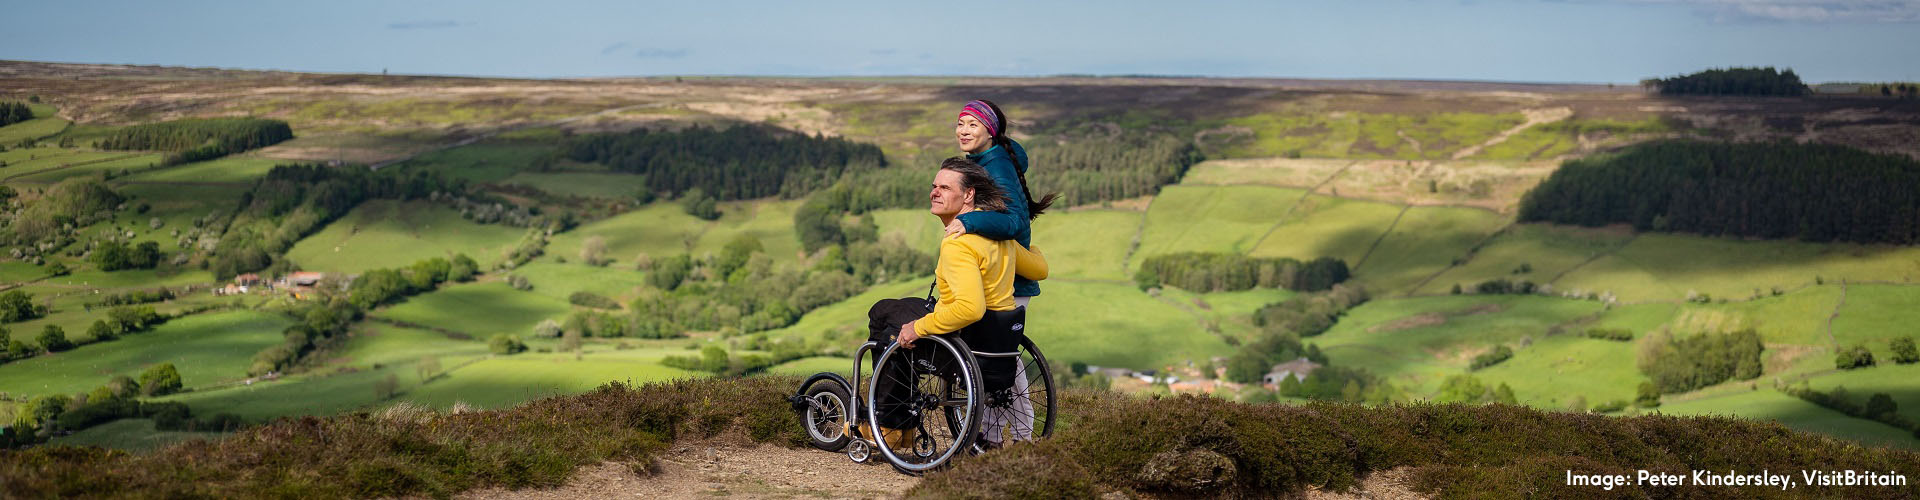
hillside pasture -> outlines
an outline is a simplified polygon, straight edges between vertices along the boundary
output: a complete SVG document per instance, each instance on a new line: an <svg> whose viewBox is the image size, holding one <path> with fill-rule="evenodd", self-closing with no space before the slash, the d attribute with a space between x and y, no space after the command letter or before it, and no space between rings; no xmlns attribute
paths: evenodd
<svg viewBox="0 0 1920 500"><path fill-rule="evenodd" d="M1519 403L1544 409L1557 410L1569 409L1574 397L1578 396L1589 407L1613 401L1633 401L1638 385L1645 378L1636 367L1636 344L1588 338L1582 332L1570 331L1565 334L1546 337L1535 336L1533 342L1527 346L1509 345L1514 351L1513 357L1505 362L1471 373L1490 386L1506 383L1513 390Z"/></svg>
<svg viewBox="0 0 1920 500"><path fill-rule="evenodd" d="M1146 257L1181 252L1210 252L1245 253L1255 250L1265 236L1305 194L1304 190L1259 186L1166 186L1155 198L1147 214L1138 249L1128 263L1131 270Z"/></svg>
<svg viewBox="0 0 1920 500"><path fill-rule="evenodd" d="M514 142L481 142L473 144L425 153L399 163L396 167L412 170L416 169L435 172L454 178L466 179L474 182L491 183L500 182L510 178L521 172L533 170L536 165L553 152L554 148L548 145L537 145Z"/></svg>
<svg viewBox="0 0 1920 500"><path fill-rule="evenodd" d="M1472 358L1500 344L1518 348L1524 337L1537 343L1546 339L1555 327L1601 311L1600 303L1534 296L1505 295L1501 296L1462 296L1377 299L1352 309L1329 332L1303 340L1320 346L1334 364L1367 369L1384 377L1416 398L1432 397L1445 377L1466 372ZM1516 349L1516 358L1530 354L1524 349ZM1551 355L1543 355L1542 364L1552 364ZM1559 369L1580 369L1583 365L1568 365ZM1567 377L1579 377L1581 373L1568 373ZM1620 368L1608 367L1608 374Z"/></svg>
<svg viewBox="0 0 1920 500"><path fill-rule="evenodd" d="M1033 298L1028 315L1028 334L1049 358L1063 363L1078 361L1100 366L1140 369L1162 369L1191 362L1202 363L1212 357L1230 355L1234 350L1218 335L1207 331L1200 318L1180 307L1147 295L1130 283L1120 284L1062 281L1044 282L1042 295Z"/></svg>
<svg viewBox="0 0 1920 500"><path fill-rule="evenodd" d="M504 252L511 250L527 230L500 224L479 224L466 220L456 211L445 206L423 201L372 200L362 204L321 230L303 239L287 252L286 257L308 270L347 273L357 273L372 269L406 266L418 261L435 257L450 258L463 252L485 267L502 259Z"/></svg>
<svg viewBox="0 0 1920 500"><path fill-rule="evenodd" d="M114 341L85 345L73 350L14 361L0 366L0 380L6 380L4 390L14 395L72 394L87 391L104 384L113 375L137 376L148 367L160 363L172 363L180 371L184 387L196 389L245 379L248 363L257 351L282 342L281 331L293 321L274 314L250 311L233 311L205 314L173 320L144 333L130 335Z"/></svg>
<svg viewBox="0 0 1920 500"><path fill-rule="evenodd" d="M644 383L705 376L699 373L670 368L659 364L659 359L669 355L685 355L688 351L669 349L653 349L644 351L614 351L610 353L593 352L577 357L571 353L526 353L513 356L488 358L449 372L445 376L408 392L402 399L443 410L461 402L477 408L499 408L547 397L584 392L613 381L635 386ZM610 357L614 353L627 354L619 358Z"/></svg>
<svg viewBox="0 0 1920 500"><path fill-rule="evenodd" d="M887 209L870 212L879 228L879 238L883 241L894 238L907 243L911 247L933 255L937 255L940 240L945 234L939 219L924 208L916 209ZM1044 237L1034 243L1043 246L1042 251L1047 251ZM1046 224L1047 215L1035 220L1035 224ZM1036 229L1035 235L1054 233L1042 233ZM1050 259L1050 271L1053 263Z"/></svg>
<svg viewBox="0 0 1920 500"><path fill-rule="evenodd" d="M1364 261L1351 262L1355 276L1379 296L1408 294L1423 280L1451 266L1454 260L1465 257L1473 248L1506 225L1508 218L1488 211L1465 208L1416 206L1407 210L1389 232L1373 246Z"/></svg>
<svg viewBox="0 0 1920 500"><path fill-rule="evenodd" d="M1878 359L1890 359L1891 353L1886 342L1899 337L1914 337L1916 341L1920 341L1920 301L1920 286L1903 285L1855 284L1846 288L1844 305L1840 305L1832 326L1834 339L1840 346L1867 345L1874 351ZM1916 401L1915 409L1920 409L1920 401Z"/></svg>
<svg viewBox="0 0 1920 500"><path fill-rule="evenodd" d="M1304 261L1325 257L1341 259L1351 267L1359 264L1373 244L1392 229L1405 207L1379 203L1314 195L1300 201L1288 219L1274 227L1247 255L1257 257L1286 257Z"/></svg>
<svg viewBox="0 0 1920 500"><path fill-rule="evenodd" d="M218 183L244 185L263 177L275 166L297 163L286 160L253 155L234 155L213 160L159 168L137 173L126 178L130 182L188 183Z"/></svg>
<svg viewBox="0 0 1920 500"><path fill-rule="evenodd" d="M1852 417L1818 406L1782 392L1765 388L1734 393L1726 396L1665 404L1654 410L1664 415L1701 415L1728 416L1767 421L1775 421L1795 430L1832 436L1868 445L1916 449L1920 449L1920 443L1908 432L1877 422Z"/></svg>
<svg viewBox="0 0 1920 500"><path fill-rule="evenodd" d="M525 185L553 195L620 200L632 200L646 188L644 176L616 173L568 172L519 172L497 182L501 184Z"/></svg>
<svg viewBox="0 0 1920 500"><path fill-rule="evenodd" d="M546 255L564 258L571 262L580 258L581 245L588 237L599 236L605 239L607 257L620 264L631 264L638 255L645 254L654 259L683 254L699 255L694 253L695 246L700 240L700 235L712 224L687 214L679 204L670 202L657 202L641 208L587 224L553 237L547 248Z"/></svg>
<svg viewBox="0 0 1920 500"><path fill-rule="evenodd" d="M57 115L58 110L54 107L46 104L28 103L29 108L33 111L34 118L29 120L0 127L0 145L4 145L11 149L15 145L25 140L46 138L59 133L68 127L71 122Z"/></svg>
<svg viewBox="0 0 1920 500"><path fill-rule="evenodd" d="M1554 278L1624 245L1633 238L1632 233L1622 228L1595 229L1535 224L1516 224L1500 232L1463 262L1446 269L1412 293L1419 295L1447 294L1455 284L1469 291L1480 282L1498 279L1552 283ZM1577 287L1556 284L1556 290L1571 291ZM1532 270L1520 272L1523 263ZM1588 290L1597 293L1602 290Z"/></svg>
<svg viewBox="0 0 1920 500"><path fill-rule="evenodd" d="M11 163L6 171L10 181L50 185L69 178L82 177L98 177L105 175L133 174L153 170L162 160L162 155L121 152L79 152L56 162L38 161L17 166L26 167L16 170Z"/></svg>
<svg viewBox="0 0 1920 500"><path fill-rule="evenodd" d="M1106 210L1078 210L1059 214L1049 213L1033 221L1033 244L1047 257L1050 279L1130 280L1130 276L1125 267L1127 256L1139 234L1144 213L1136 211ZM930 231L940 231L929 226Z"/></svg>
<svg viewBox="0 0 1920 500"><path fill-rule="evenodd" d="M788 200L765 199L718 203L723 217L711 223L694 239L693 252L697 256L709 253L719 254L727 244L742 235L749 235L758 240L768 256L781 263L796 262L802 258L801 245L794 229L794 212L804 200ZM615 258L625 258L633 256L615 254Z"/></svg>
<svg viewBox="0 0 1920 500"><path fill-rule="evenodd" d="M1661 233L1643 233L1619 250L1569 273L1554 283L1556 288L1612 291L1624 301L1680 300L1695 292L1717 298L1737 299L1769 294L1774 287L1789 290L1818 282L1834 283L1840 280L1909 283L1920 278L1920 247L1879 245L1826 244L1791 241L1758 241Z"/></svg>
<svg viewBox="0 0 1920 500"><path fill-rule="evenodd" d="M634 270L632 262L620 262L604 267L591 266L571 258L567 263L558 263L553 259L539 259L514 269L511 274L526 277L533 286L531 292L564 302L575 292L585 291L611 298L624 304L634 296L636 289L646 285L646 272Z"/></svg>
<svg viewBox="0 0 1920 500"><path fill-rule="evenodd" d="M163 431L155 429L155 422L150 419L120 419L85 429L66 436L58 436L48 441L49 445L82 447L93 446L135 452L147 452L185 441L196 439L216 440L226 433L214 432Z"/></svg>
<svg viewBox="0 0 1920 500"><path fill-rule="evenodd" d="M543 319L558 319L571 309L566 301L540 294L517 290L501 281L445 286L433 292L411 297L400 303L372 313L376 317L462 333L483 341L496 334L503 333L525 337L530 335L534 326Z"/></svg>

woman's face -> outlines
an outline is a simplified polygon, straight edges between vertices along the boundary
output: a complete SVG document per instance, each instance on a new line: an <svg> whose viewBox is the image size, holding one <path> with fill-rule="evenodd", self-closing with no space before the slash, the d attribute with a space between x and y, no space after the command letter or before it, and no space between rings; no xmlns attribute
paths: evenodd
<svg viewBox="0 0 1920 500"><path fill-rule="evenodd" d="M976 154L989 148L991 144L991 137L986 126L975 117L970 115L959 116L955 131L959 149L963 152L969 154Z"/></svg>

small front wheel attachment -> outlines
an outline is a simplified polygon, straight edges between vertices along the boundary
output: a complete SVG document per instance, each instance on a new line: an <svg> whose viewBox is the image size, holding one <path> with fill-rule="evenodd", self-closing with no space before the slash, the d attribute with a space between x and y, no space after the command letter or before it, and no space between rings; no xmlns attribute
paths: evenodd
<svg viewBox="0 0 1920 500"><path fill-rule="evenodd" d="M850 391L842 384L832 379L813 380L794 403L813 446L824 451L838 451L846 447L852 439L845 431L852 420Z"/></svg>

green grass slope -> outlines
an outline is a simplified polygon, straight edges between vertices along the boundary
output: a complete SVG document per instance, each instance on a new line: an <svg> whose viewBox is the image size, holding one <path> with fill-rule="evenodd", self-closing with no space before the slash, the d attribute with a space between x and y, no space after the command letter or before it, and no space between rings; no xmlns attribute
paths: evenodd
<svg viewBox="0 0 1920 500"><path fill-rule="evenodd" d="M5 380L5 391L15 395L71 394L87 391L104 384L113 375L138 376L146 367L160 363L172 363L180 371L184 387L196 389L246 379L246 369L254 353L266 347L282 343L281 331L292 322L278 315L251 311L232 311L198 315L171 321L145 333L130 335L115 341L86 345L70 351L15 361L0 366L0 380Z"/></svg>
<svg viewBox="0 0 1920 500"><path fill-rule="evenodd" d="M349 273L357 273L372 269L402 267L433 257L449 258L464 252L485 267L502 259L503 252L511 249L525 233L524 229L497 224L478 224L465 220L453 209L423 201L405 202L375 200L364 203L318 232L303 239L287 252L287 257L308 270Z"/></svg>

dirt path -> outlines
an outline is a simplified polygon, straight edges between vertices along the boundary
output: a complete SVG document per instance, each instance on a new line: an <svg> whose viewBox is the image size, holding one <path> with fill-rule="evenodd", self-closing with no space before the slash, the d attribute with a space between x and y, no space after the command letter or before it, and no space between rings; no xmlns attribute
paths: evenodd
<svg viewBox="0 0 1920 500"><path fill-rule="evenodd" d="M810 449L790 449L767 444L748 447L700 443L684 443L676 445L644 471L629 464L610 462L578 469L572 479L559 488L513 490L494 488L466 492L456 497L463 499L684 498L725 496L739 498L897 498L921 479L898 474L884 464L863 465L851 462L845 455ZM1330 492L1311 487L1300 496L1316 500L1353 499L1404 499L1429 498L1410 489L1410 469L1400 468L1369 474L1353 492Z"/></svg>
<svg viewBox="0 0 1920 500"><path fill-rule="evenodd" d="M1560 121L1573 116L1573 109L1566 107L1557 108L1535 109L1522 110L1527 121L1521 124L1502 132L1482 143L1462 149L1453 155L1451 159L1460 160L1473 156L1485 148L1504 142L1513 135L1535 126Z"/></svg>
<svg viewBox="0 0 1920 500"><path fill-rule="evenodd" d="M646 471L637 472L628 464L611 462L580 468L568 483L558 488L517 490L489 489L466 492L458 498L566 499L581 498L686 498L720 496L750 498L894 498L918 483L919 479L898 473L883 463L867 465L853 463L843 454L810 449L791 449L765 444L749 447L708 444L676 444Z"/></svg>

